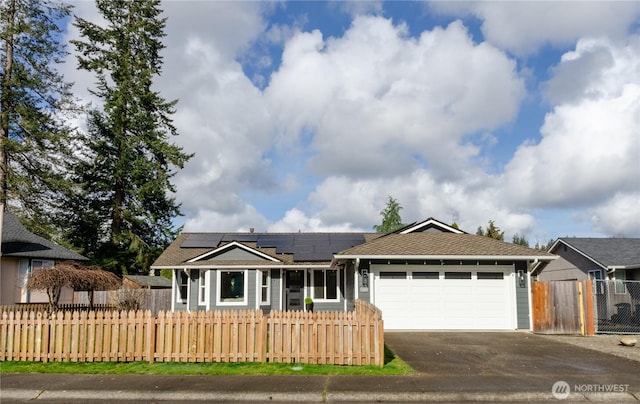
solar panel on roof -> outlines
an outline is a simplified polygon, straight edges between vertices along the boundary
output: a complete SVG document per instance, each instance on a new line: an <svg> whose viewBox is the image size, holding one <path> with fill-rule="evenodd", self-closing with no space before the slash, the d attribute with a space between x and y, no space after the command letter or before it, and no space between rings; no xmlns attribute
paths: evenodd
<svg viewBox="0 0 640 404"><path fill-rule="evenodd" d="M327 234L300 234L295 236L295 241L298 242L303 242L319 240L329 240L329 235Z"/></svg>
<svg viewBox="0 0 640 404"><path fill-rule="evenodd" d="M229 242L233 241L244 242L253 242L257 241L259 235L257 234L225 234L222 239L222 241L225 241Z"/></svg>
<svg viewBox="0 0 640 404"><path fill-rule="evenodd" d="M186 248L213 248L217 247L221 240L223 235L217 234L189 234L179 247Z"/></svg>
<svg viewBox="0 0 640 404"><path fill-rule="evenodd" d="M323 261L330 260L334 254L365 242L364 235L352 233L324 233L320 234L304 233L263 234L245 233L232 233L222 234L218 233L204 234L189 234L180 246L186 248L216 248L221 241L256 242L257 247L274 248L278 254L294 254L294 259L298 261Z"/></svg>
<svg viewBox="0 0 640 404"><path fill-rule="evenodd" d="M259 246L266 246L264 247L283 245L293 245L293 237L285 235L259 235L257 242Z"/></svg>

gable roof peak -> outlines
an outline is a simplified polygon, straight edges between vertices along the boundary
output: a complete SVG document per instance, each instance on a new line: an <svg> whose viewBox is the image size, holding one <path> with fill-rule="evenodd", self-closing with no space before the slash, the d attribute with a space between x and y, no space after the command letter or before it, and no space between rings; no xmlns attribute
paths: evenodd
<svg viewBox="0 0 640 404"><path fill-rule="evenodd" d="M463 234L467 234L467 233L432 217L429 218L421 222L415 222L400 229L393 233L400 234L406 234L418 232L439 232L448 233Z"/></svg>

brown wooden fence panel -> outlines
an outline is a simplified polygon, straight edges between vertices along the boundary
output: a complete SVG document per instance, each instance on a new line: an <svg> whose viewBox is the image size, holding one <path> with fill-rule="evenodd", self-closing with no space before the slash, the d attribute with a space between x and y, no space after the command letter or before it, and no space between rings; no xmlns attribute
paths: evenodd
<svg viewBox="0 0 640 404"><path fill-rule="evenodd" d="M595 329L593 323L593 302L591 281L552 281L548 282L532 282L532 301L533 331L537 333L550 334L562 334L593 335Z"/></svg>
<svg viewBox="0 0 640 404"><path fill-rule="evenodd" d="M384 365L384 332L381 314L375 307L362 303L356 305L356 312L273 312L267 317L259 310L180 312L159 312L156 317L149 311L60 311L49 314L45 312L3 311L0 321L0 360L97 362L101 361L218 362L260 362L309 363L347 365Z"/></svg>

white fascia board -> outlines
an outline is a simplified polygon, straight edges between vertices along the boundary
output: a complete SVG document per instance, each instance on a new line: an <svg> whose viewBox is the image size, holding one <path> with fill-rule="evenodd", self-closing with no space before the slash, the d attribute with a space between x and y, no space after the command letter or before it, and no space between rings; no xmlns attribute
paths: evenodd
<svg viewBox="0 0 640 404"><path fill-rule="evenodd" d="M293 265L285 265L276 263L272 264L267 264L249 265L245 264L231 265L217 265L211 262L205 265L193 264L179 264L171 266L156 266L151 269L173 269L177 268L182 269L213 269L211 268L220 269L245 269L249 268L254 269L281 269L279 268L288 269L325 269L330 268L330 264L315 264L311 265L307 264Z"/></svg>
<svg viewBox="0 0 640 404"><path fill-rule="evenodd" d="M611 272L612 272L618 269L623 269L627 270L632 269L638 269L640 268L640 264L634 264L632 265L612 265L607 267L607 270Z"/></svg>
<svg viewBox="0 0 640 404"><path fill-rule="evenodd" d="M418 229L423 228L429 225L433 225L452 232L456 234L463 234L464 232L460 230L448 225L438 221L434 219L431 219L418 223L411 227L406 229L398 234L406 234L411 233Z"/></svg>
<svg viewBox="0 0 640 404"><path fill-rule="evenodd" d="M187 261L189 263L198 261L207 257L223 251L231 249L236 247L244 250L250 253L261 257L266 259L270 261L281 262L275 258L256 250L247 246L236 241L230 243L191 259Z"/></svg>
<svg viewBox="0 0 640 404"><path fill-rule="evenodd" d="M555 255L551 257L547 256L511 256L501 255L497 256L479 255L465 255L461 256L445 255L382 255L335 255L333 259L357 259L355 258L374 260L515 260L521 261L524 260L528 260L551 261L559 258L559 256Z"/></svg>

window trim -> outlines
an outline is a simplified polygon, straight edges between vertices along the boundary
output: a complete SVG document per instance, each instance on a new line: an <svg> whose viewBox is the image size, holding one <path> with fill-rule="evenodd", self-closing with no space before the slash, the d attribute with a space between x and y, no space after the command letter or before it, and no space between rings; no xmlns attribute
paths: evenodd
<svg viewBox="0 0 640 404"><path fill-rule="evenodd" d="M249 282L247 269L242 270L230 269L223 270L216 270L216 306L244 306L248 305L248 286ZM225 273L243 273L243 301L226 302L221 299L222 289L221 291L222 284L221 280L223 271Z"/></svg>
<svg viewBox="0 0 640 404"><path fill-rule="evenodd" d="M619 295L623 295L627 293L625 283L623 283L627 280L626 277L626 270L624 269L616 269L614 272L614 294ZM624 279L619 279L618 274L625 274L621 277ZM622 289L622 291L619 291L620 286Z"/></svg>
<svg viewBox="0 0 640 404"><path fill-rule="evenodd" d="M30 263L28 259L20 259L18 263L18 273L16 281L16 286L19 288L25 288L31 272Z"/></svg>
<svg viewBox="0 0 640 404"><path fill-rule="evenodd" d="M208 306L209 300L209 294L207 293L209 289L209 275L208 275L210 271L207 269L200 269L199 273L198 288L198 306Z"/></svg>
<svg viewBox="0 0 640 404"><path fill-rule="evenodd" d="M603 289L603 274L601 270L599 269L595 269L597 270L588 270L588 278L593 281L592 288L594 293L598 295L604 294ZM600 280L594 275L597 274L600 276ZM598 281L600 281L600 283L598 286Z"/></svg>
<svg viewBox="0 0 640 404"><path fill-rule="evenodd" d="M176 270L177 274L174 278L175 278L176 291L176 295L175 302L180 303L186 304L188 302L189 290L189 286L190 274L183 269ZM184 284L186 288L186 292L184 297L181 297L181 293L180 290L183 284L181 283L183 275L186 276L186 281Z"/></svg>
<svg viewBox="0 0 640 404"><path fill-rule="evenodd" d="M340 271L336 269L325 268L327 269L311 269L310 290L310 295L314 302L340 302ZM335 292L336 298L332 299L326 298L327 294L327 271L334 271L336 274L336 287ZM323 284L324 298L319 298L315 296L315 271L322 271L323 275Z"/></svg>
<svg viewBox="0 0 640 404"><path fill-rule="evenodd" d="M267 270L261 270L257 271L260 273L258 287L259 291L259 305L270 305L271 301L271 277L270 270L266 269ZM266 288L266 300L262 299L263 295L262 291ZM263 283L266 277L266 285Z"/></svg>

